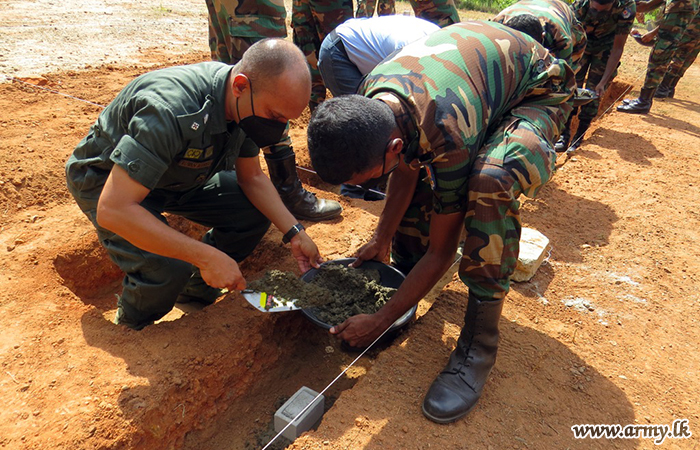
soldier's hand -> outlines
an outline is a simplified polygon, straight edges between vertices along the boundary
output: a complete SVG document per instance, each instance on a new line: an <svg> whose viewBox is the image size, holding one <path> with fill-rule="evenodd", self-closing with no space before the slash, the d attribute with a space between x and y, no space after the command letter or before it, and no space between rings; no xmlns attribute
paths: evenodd
<svg viewBox="0 0 700 450"><path fill-rule="evenodd" d="M203 279L209 286L221 289L225 288L231 291L246 289L246 282L235 260L219 250L212 247L212 253L206 258L206 262L199 267Z"/></svg>
<svg viewBox="0 0 700 450"><path fill-rule="evenodd" d="M330 333L336 335L353 347L366 347L372 343L384 330L381 325L381 321L377 319L376 315L361 314L349 318L339 325L335 326L330 329Z"/></svg>
<svg viewBox="0 0 700 450"><path fill-rule="evenodd" d="M596 95L597 95L600 100L602 98L605 91L605 84L599 83L595 88Z"/></svg>
<svg viewBox="0 0 700 450"><path fill-rule="evenodd" d="M302 273L306 272L312 268L318 268L324 259L320 256L318 248L304 230L302 230L290 240L292 253L295 258Z"/></svg>
<svg viewBox="0 0 700 450"><path fill-rule="evenodd" d="M371 240L360 248L355 254L356 260L351 265L351 267L359 267L365 260L374 260L383 261L386 259L389 252L390 242L382 242L374 235Z"/></svg>

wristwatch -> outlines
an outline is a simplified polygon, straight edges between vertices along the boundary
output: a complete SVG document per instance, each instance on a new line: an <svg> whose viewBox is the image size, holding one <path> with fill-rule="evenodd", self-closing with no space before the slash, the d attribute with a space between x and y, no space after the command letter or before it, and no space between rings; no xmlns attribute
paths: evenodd
<svg viewBox="0 0 700 450"><path fill-rule="evenodd" d="M290 242L292 238L298 234L300 232L306 228L302 225L303 224L298 223L291 227L291 228L282 238L283 243L286 244Z"/></svg>

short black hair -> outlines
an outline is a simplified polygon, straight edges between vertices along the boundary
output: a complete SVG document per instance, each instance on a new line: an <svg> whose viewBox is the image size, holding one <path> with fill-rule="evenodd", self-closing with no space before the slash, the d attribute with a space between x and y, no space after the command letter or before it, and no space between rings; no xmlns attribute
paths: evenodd
<svg viewBox="0 0 700 450"><path fill-rule="evenodd" d="M537 17L531 14L520 14L511 18L505 22L505 25L509 27L527 34L541 44L543 41L543 28L541 23Z"/></svg>
<svg viewBox="0 0 700 450"><path fill-rule="evenodd" d="M340 184L380 163L383 159L387 143L396 124L393 112L384 102L359 95L347 95L333 98L325 101L316 108L309 122L307 133L308 137L308 149L312 165L322 180L332 184Z"/></svg>
<svg viewBox="0 0 700 450"><path fill-rule="evenodd" d="M601 5L607 5L612 3L614 1L612 0L592 0Z"/></svg>

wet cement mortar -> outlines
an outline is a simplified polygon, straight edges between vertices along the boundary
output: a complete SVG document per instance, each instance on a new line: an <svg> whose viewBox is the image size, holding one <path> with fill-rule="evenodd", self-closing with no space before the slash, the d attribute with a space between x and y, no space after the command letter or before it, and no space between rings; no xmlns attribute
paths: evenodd
<svg viewBox="0 0 700 450"><path fill-rule="evenodd" d="M381 286L379 271L372 269L356 269L337 264L329 264L321 267L313 278L308 282L297 277L294 273L277 270L270 270L260 279L249 283L249 288L257 291L264 292L280 298L296 300L295 305L304 308L313 308L314 315L322 322L333 325L341 323L351 316L359 314L372 314L378 311L391 297L397 289Z"/></svg>

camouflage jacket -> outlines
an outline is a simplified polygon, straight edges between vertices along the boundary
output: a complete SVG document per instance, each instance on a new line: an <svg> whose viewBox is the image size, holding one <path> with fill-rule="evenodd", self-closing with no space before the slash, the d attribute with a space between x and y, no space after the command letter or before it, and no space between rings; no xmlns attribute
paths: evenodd
<svg viewBox="0 0 700 450"><path fill-rule="evenodd" d="M513 17L524 14L530 14L538 17L545 31L543 45L553 53L557 58L566 60L576 72L578 62L583 54L587 40L585 31L577 19L570 5L562 0L521 0L502 11L492 20L503 24Z"/></svg>
<svg viewBox="0 0 700 450"><path fill-rule="evenodd" d="M530 38L503 25L491 22L467 21L441 29L403 48L370 72L358 90L359 94L384 101L392 108L404 137L404 161L412 167L425 167L431 175L437 213L446 213L456 211L464 207L463 188L468 171L488 135L500 122L501 118L517 105L560 105L569 99L575 86L573 72L563 60L556 59L542 46ZM537 125L538 114L525 118Z"/></svg>
<svg viewBox="0 0 700 450"><path fill-rule="evenodd" d="M699 7L699 0L666 0L666 4L664 12L666 14L682 12L693 11L697 11Z"/></svg>
<svg viewBox="0 0 700 450"><path fill-rule="evenodd" d="M636 5L634 0L614 0L610 12L600 13L591 10L590 5L590 0L577 0L573 5L574 12L578 20L582 24L587 35L589 46L612 45L615 35L624 34L628 34L632 27L635 18L636 10Z"/></svg>
<svg viewBox="0 0 700 450"><path fill-rule="evenodd" d="M287 15L283 0L213 0L217 13L228 21L231 36L259 38L270 37L285 37L287 33L285 20Z"/></svg>

